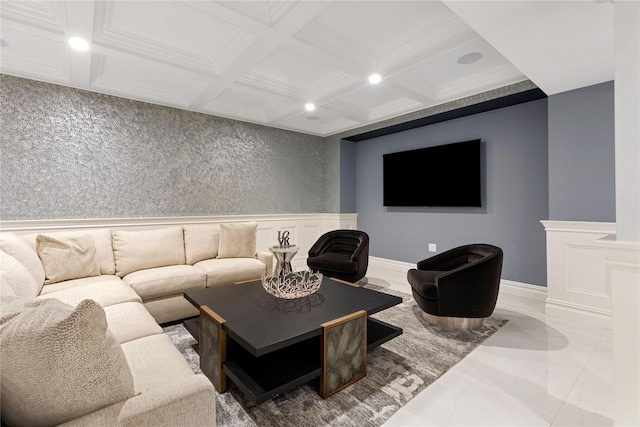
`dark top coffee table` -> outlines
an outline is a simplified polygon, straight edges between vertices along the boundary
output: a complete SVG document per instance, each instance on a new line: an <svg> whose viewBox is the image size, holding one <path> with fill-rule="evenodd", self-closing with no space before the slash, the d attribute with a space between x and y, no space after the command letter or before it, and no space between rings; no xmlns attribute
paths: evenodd
<svg viewBox="0 0 640 427"><path fill-rule="evenodd" d="M259 403L319 376L323 373L323 361L320 355L323 344L323 325L360 311L366 316L366 351L371 349L401 334L402 329L368 317L375 313L401 303L402 298L363 288L348 285L325 277L319 291L306 297L292 300L286 300L273 297L264 290L260 281L187 292L184 297L201 310L201 318L185 322L185 326L200 342L201 359L210 355L203 353L220 352L214 362L221 367L220 378L212 380L222 393L225 387L224 376L228 376L252 401ZM220 331L214 337L215 345L203 342L199 330L204 325L203 321L213 318ZM226 336L226 340L220 346L217 336Z"/></svg>

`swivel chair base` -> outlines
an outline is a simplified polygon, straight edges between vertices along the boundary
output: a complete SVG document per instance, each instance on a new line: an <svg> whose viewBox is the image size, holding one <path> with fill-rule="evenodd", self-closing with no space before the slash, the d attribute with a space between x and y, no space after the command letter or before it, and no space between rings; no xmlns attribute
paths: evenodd
<svg viewBox="0 0 640 427"><path fill-rule="evenodd" d="M464 318L458 317L436 316L422 311L422 317L428 324L448 330L461 331L466 331L481 329L486 318Z"/></svg>

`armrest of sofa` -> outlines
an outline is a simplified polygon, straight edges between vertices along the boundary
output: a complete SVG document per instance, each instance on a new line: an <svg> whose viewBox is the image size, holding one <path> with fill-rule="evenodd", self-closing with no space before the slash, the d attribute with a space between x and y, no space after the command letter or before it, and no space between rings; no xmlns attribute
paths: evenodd
<svg viewBox="0 0 640 427"><path fill-rule="evenodd" d="M104 408L68 422L61 426L119 426L126 427L172 425L183 425L216 426L215 395L214 387L204 375L193 375L144 392L129 399Z"/></svg>
<svg viewBox="0 0 640 427"><path fill-rule="evenodd" d="M263 262L266 266L266 275L271 275L273 272L273 255L271 252L259 251L257 253L257 259Z"/></svg>

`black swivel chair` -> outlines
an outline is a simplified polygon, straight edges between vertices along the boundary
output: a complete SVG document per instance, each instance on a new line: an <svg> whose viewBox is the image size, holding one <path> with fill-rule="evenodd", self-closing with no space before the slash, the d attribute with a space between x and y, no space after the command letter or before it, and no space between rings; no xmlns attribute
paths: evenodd
<svg viewBox="0 0 640 427"><path fill-rule="evenodd" d="M498 247L487 244L471 244L452 249L417 263L417 269L408 270L407 276L415 301L423 311L423 318L429 323L449 329L467 330L481 328L484 319L493 313L497 301L503 260L503 251Z"/></svg>
<svg viewBox="0 0 640 427"><path fill-rule="evenodd" d="M320 271L323 275L354 283L362 279L366 274L368 265L369 247L369 237L364 231L342 229L328 232L322 235L311 248L308 253L307 264L310 269Z"/></svg>

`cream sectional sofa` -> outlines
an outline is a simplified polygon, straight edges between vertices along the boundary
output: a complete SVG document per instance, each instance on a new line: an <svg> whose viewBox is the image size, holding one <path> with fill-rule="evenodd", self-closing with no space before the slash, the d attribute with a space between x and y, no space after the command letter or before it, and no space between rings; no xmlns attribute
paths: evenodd
<svg viewBox="0 0 640 427"><path fill-rule="evenodd" d="M256 252L256 223L175 226L139 231L100 229L24 235L0 232L0 277L2 296L0 311L0 337L2 341L1 392L2 422L8 425L75 425L108 426L215 425L214 389L206 377L194 374L158 324L197 315L199 311L184 299L183 294L187 290L226 285L253 279L272 272L272 254Z"/></svg>

